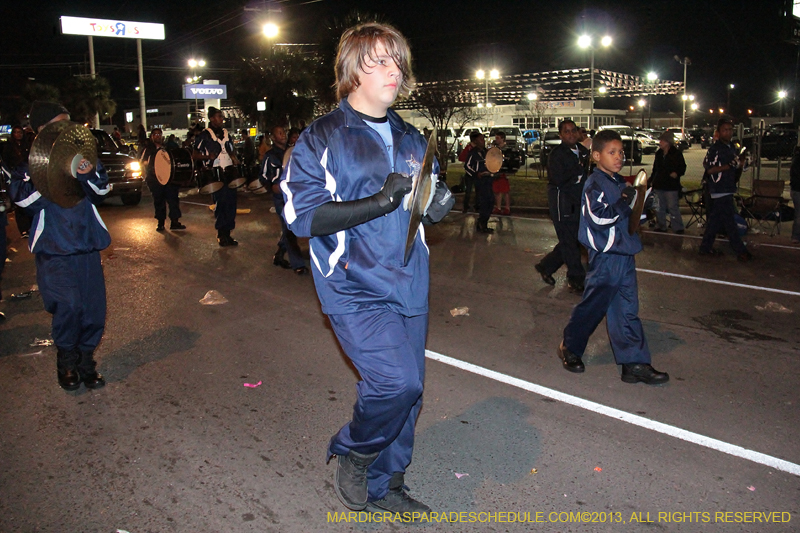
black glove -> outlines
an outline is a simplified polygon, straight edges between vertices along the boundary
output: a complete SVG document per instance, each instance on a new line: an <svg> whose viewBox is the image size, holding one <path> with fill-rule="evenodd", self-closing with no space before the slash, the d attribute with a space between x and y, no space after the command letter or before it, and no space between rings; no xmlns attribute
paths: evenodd
<svg viewBox="0 0 800 533"><path fill-rule="evenodd" d="M392 211L398 207L402 201L405 195L411 191L413 182L412 178L398 173L390 173L387 177L385 182L379 194L384 196L385 200L379 198L379 201L383 207L387 202L393 207L387 211L387 213Z"/></svg>
<svg viewBox="0 0 800 533"><path fill-rule="evenodd" d="M353 201L339 202L332 201L324 204L317 208L313 217L310 230L311 235L315 237L333 234L369 221L391 212L398 208L406 194L411 190L412 178L395 173L391 173L387 178L381 190L372 196Z"/></svg>
<svg viewBox="0 0 800 533"><path fill-rule="evenodd" d="M630 205L632 204L635 198L636 194L636 189L631 186L627 186L621 191L621 195L622 199Z"/></svg>
<svg viewBox="0 0 800 533"><path fill-rule="evenodd" d="M455 199L444 181L438 180L431 204L428 208L425 215L422 220L422 224L431 225L440 222L450 211L454 207Z"/></svg>

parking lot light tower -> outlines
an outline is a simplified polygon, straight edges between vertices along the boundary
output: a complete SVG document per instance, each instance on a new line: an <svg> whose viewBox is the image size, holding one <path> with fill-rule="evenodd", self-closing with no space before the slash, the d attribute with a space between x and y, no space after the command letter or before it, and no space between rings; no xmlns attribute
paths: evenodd
<svg viewBox="0 0 800 533"><path fill-rule="evenodd" d="M686 109L687 95L687 66L692 64L690 58L686 57L682 59L676 54L674 57L675 60L684 66L684 72L683 93L682 98L683 102L682 121L682 132L685 136Z"/></svg>
<svg viewBox="0 0 800 533"><path fill-rule="evenodd" d="M652 109L652 100L655 93L655 86L658 80L658 75L654 72L650 71L647 75L647 79L651 87L651 97L648 101L648 128L652 128L652 117L651 113Z"/></svg>
<svg viewBox="0 0 800 533"><path fill-rule="evenodd" d="M647 103L644 99L639 99L638 104L641 110L641 128L644 129L644 108Z"/></svg>
<svg viewBox="0 0 800 533"><path fill-rule="evenodd" d="M595 48L592 43L592 38L588 35L581 35L578 40L578 46L581 48L590 50L590 115L589 128L590 130L594 128L594 101L595 97L594 82L594 60ZM605 48L609 47L612 42L612 38L607 35L601 39L600 44Z"/></svg>

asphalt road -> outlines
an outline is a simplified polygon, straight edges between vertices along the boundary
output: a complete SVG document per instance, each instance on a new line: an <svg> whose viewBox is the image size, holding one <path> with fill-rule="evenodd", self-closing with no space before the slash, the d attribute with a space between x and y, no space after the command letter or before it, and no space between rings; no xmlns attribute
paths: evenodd
<svg viewBox="0 0 800 533"><path fill-rule="evenodd" d="M592 337L586 356L586 374L565 373L554 351L577 296L566 291L563 269L554 288L543 284L532 267L556 242L548 221L507 217L493 221L495 235L476 234L473 216L454 214L428 232L431 254L430 327L428 349L453 361L428 361L424 407L419 420L414 460L405 478L412 494L451 519L485 521L422 525L426 531L681 531L760 532L797 531L800 520L800 431L797 423L800 290L797 267L800 249L789 244L787 224L781 236L749 238L756 261L740 265L723 242L724 258L699 258L694 226L685 236L644 233L645 251L638 256L641 313L656 367L672 375L665 387L621 383L603 326ZM0 532L249 532L404 531L420 529L394 523L331 522L345 511L332 491L333 465L325 465L326 441L349 418L358 377L343 356L316 299L312 280L271 265L279 228L268 198L241 196L240 207L253 210L237 218L238 249L221 248L215 243L212 214L195 195L182 203L187 232L156 234L149 197L132 209L112 200L99 209L111 232L114 244L102 253L108 293L108 324L96 357L109 383L103 390L66 393L56 385L54 347L30 346L37 339L49 339L49 319L38 294L22 301L9 298L36 283L33 260L12 225L8 231L13 251L3 279L5 321L0 331ZM208 307L198 302L211 288L220 292L229 303ZM469 306L469 316L451 316L450 309ZM508 520L544 520L524 525Z"/></svg>

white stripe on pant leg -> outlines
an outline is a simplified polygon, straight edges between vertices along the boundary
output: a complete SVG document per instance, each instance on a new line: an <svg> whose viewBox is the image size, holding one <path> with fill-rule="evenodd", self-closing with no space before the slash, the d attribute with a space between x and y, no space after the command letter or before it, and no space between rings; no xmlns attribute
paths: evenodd
<svg viewBox="0 0 800 533"><path fill-rule="evenodd" d="M609 417L702 446L799 476L800 476L800 465L715 439L652 420L535 384L434 352L426 349L426 357L432 360L458 368L503 383Z"/></svg>

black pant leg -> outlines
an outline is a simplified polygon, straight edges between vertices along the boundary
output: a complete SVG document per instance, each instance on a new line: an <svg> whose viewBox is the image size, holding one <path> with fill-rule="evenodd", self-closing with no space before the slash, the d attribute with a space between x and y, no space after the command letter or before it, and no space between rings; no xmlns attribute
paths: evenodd
<svg viewBox="0 0 800 533"><path fill-rule="evenodd" d="M562 256L563 261L567 267L567 274L569 278L585 279L585 270L581 262L581 246L578 240L579 220L568 220L554 223L559 242L559 246Z"/></svg>
<svg viewBox="0 0 800 533"><path fill-rule="evenodd" d="M169 217L171 221L176 222L180 219L182 215L179 204L179 187L169 184L164 187L164 195L166 202L169 207Z"/></svg>
<svg viewBox="0 0 800 533"><path fill-rule="evenodd" d="M166 218L165 186L161 185L155 178L148 178L146 182L152 194L155 212L154 217L159 223L163 224Z"/></svg>

